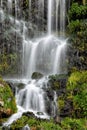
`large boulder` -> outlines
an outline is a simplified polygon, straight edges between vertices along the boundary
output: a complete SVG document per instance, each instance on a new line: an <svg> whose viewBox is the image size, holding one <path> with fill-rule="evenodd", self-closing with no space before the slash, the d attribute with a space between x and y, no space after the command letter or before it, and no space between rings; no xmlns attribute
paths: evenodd
<svg viewBox="0 0 87 130"><path fill-rule="evenodd" d="M33 78L31 79L39 79L43 77L43 74L42 74L38 72L34 72L31 77Z"/></svg>

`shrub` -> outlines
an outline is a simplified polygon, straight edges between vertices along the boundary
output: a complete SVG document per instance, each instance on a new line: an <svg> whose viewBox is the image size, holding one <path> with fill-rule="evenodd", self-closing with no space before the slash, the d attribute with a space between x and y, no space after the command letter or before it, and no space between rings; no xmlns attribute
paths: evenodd
<svg viewBox="0 0 87 130"><path fill-rule="evenodd" d="M87 71L80 71L82 72L77 71L75 72L73 72L69 78L68 80L67 87L68 93L68 97L66 98L72 97L73 103L73 107L74 111L73 109L74 115L76 117L87 117Z"/></svg>
<svg viewBox="0 0 87 130"><path fill-rule="evenodd" d="M87 14L87 5L80 5L77 3L73 3L70 9L68 14L69 16L69 17L70 22L73 18L73 20L86 18Z"/></svg>

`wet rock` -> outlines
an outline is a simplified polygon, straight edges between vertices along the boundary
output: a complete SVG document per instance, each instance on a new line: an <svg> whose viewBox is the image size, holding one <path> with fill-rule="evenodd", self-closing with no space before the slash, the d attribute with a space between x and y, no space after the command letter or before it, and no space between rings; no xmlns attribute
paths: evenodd
<svg viewBox="0 0 87 130"><path fill-rule="evenodd" d="M37 112L37 115L44 115L43 112Z"/></svg>
<svg viewBox="0 0 87 130"><path fill-rule="evenodd" d="M23 130L30 130L30 127L27 125L29 124L25 125L22 129Z"/></svg>
<svg viewBox="0 0 87 130"><path fill-rule="evenodd" d="M57 124L61 124L61 118L58 116L57 115L54 119L54 122Z"/></svg>
<svg viewBox="0 0 87 130"><path fill-rule="evenodd" d="M60 117L71 117L72 115L73 106L73 102L69 100L65 100L65 105L64 106L60 111Z"/></svg>
<svg viewBox="0 0 87 130"><path fill-rule="evenodd" d="M2 126L2 129L0 130L10 130L10 127L8 126Z"/></svg>
<svg viewBox="0 0 87 130"><path fill-rule="evenodd" d="M20 89L23 89L25 85L24 83L20 83L16 86Z"/></svg>
<svg viewBox="0 0 87 130"><path fill-rule="evenodd" d="M24 116L31 117L35 117L34 113L32 112L25 112L21 115Z"/></svg>
<svg viewBox="0 0 87 130"><path fill-rule="evenodd" d="M66 87L67 79L67 75L65 74L62 74L58 75L53 75L49 76L49 80L48 83L49 85L52 89L57 91L58 90L62 89Z"/></svg>
<svg viewBox="0 0 87 130"><path fill-rule="evenodd" d="M46 93L48 97L52 102L54 98L54 93L52 89L48 89L47 91L46 89Z"/></svg>
<svg viewBox="0 0 87 130"><path fill-rule="evenodd" d="M10 87L15 97L16 90L16 86L19 90L24 88L25 84L23 83L13 83L9 81L7 81L7 83Z"/></svg>
<svg viewBox="0 0 87 130"><path fill-rule="evenodd" d="M43 77L43 74L42 74L38 72L34 72L31 77L33 79L39 79Z"/></svg>

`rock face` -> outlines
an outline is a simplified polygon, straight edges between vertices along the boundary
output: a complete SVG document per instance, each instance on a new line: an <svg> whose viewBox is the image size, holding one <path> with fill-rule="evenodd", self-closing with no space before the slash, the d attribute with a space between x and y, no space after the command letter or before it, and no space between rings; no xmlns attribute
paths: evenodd
<svg viewBox="0 0 87 130"><path fill-rule="evenodd" d="M6 118L10 116L17 111L15 99L11 90L8 84L0 78L0 118Z"/></svg>
<svg viewBox="0 0 87 130"><path fill-rule="evenodd" d="M51 92L53 93L52 90L54 90L56 91L58 103L58 112L56 113L60 113L56 116L60 115L58 116L63 117L64 117L68 114L70 113L66 113L69 111L67 106L65 106L64 99L65 101L64 97L65 99L66 90L66 86L68 78L69 77L65 74L61 74L59 75L55 75L49 76L49 82L48 83L51 88L52 88ZM51 93L50 94L51 96ZM52 96L51 97L52 99Z"/></svg>

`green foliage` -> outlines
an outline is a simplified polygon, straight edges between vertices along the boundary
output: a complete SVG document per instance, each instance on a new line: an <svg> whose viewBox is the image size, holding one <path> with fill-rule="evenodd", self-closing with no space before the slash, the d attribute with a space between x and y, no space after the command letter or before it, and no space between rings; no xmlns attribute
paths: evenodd
<svg viewBox="0 0 87 130"><path fill-rule="evenodd" d="M23 116L11 125L11 130L19 129L23 129L21 128L23 127L27 124L29 124L29 125L31 129L31 130L35 129L33 130L43 130L41 129L46 130L62 130L60 126L55 124L53 123L55 122L49 121L44 121L39 119L31 118L24 116Z"/></svg>
<svg viewBox="0 0 87 130"><path fill-rule="evenodd" d="M69 21L67 28L68 33L70 38L69 39L69 43L72 43L72 49L73 49L71 53L72 53L70 57L72 59L68 60L72 63L70 63L69 66L70 69L75 68L78 70L78 69L81 70L86 70L87 68L87 55L86 57L87 53L86 55L87 49L87 5L80 5L78 4L79 2L78 3L72 2L71 8L69 9L68 16L68 23Z"/></svg>
<svg viewBox="0 0 87 130"><path fill-rule="evenodd" d="M87 36L87 20L82 20L76 19L75 21L73 20L69 23L68 27L70 35L71 34L77 34L77 37L84 38Z"/></svg>
<svg viewBox="0 0 87 130"><path fill-rule="evenodd" d="M12 113L15 113L17 111L15 99L11 90L7 83L0 78L0 100L3 101L4 104L3 109L5 110L10 109Z"/></svg>
<svg viewBox="0 0 87 130"><path fill-rule="evenodd" d="M59 97L58 100L58 106L60 112L64 107L65 103L64 97Z"/></svg>
<svg viewBox="0 0 87 130"><path fill-rule="evenodd" d="M30 126L31 130L86 130L87 128L86 124L87 120L85 119L76 119L66 118L62 120L61 125L56 124L52 121L41 120L39 119L31 118L24 116L21 117L21 118L14 122L13 123L10 128L12 129L10 130L21 129L27 124Z"/></svg>
<svg viewBox="0 0 87 130"><path fill-rule="evenodd" d="M86 124L86 120L84 119L76 119L66 118L62 121L61 125L62 123L62 130L86 130L87 129Z"/></svg>
<svg viewBox="0 0 87 130"><path fill-rule="evenodd" d="M75 32L80 31L80 24L81 24L79 20L78 19L75 21L71 21L68 26L68 27L70 31L70 33L77 33Z"/></svg>
<svg viewBox="0 0 87 130"><path fill-rule="evenodd" d="M75 3L73 2L71 7L68 13L69 21L68 27L70 35L71 34L74 33L72 34L77 34L78 33L77 37L79 34L79 36L83 36L84 38L85 34L87 37L87 5L83 6L85 5L80 5L77 3Z"/></svg>
<svg viewBox="0 0 87 130"><path fill-rule="evenodd" d="M68 80L67 87L68 93L68 97L66 98L70 98L70 96L73 102L74 114L75 117L87 117L87 71L80 71L82 72L77 71L75 72L73 72L69 78Z"/></svg>
<svg viewBox="0 0 87 130"><path fill-rule="evenodd" d="M77 3L73 3L69 11L69 18L70 22L73 18L73 20L86 18L87 16L87 5L80 5Z"/></svg>
<svg viewBox="0 0 87 130"><path fill-rule="evenodd" d="M42 122L40 126L45 130L62 130L60 126L52 122Z"/></svg>

